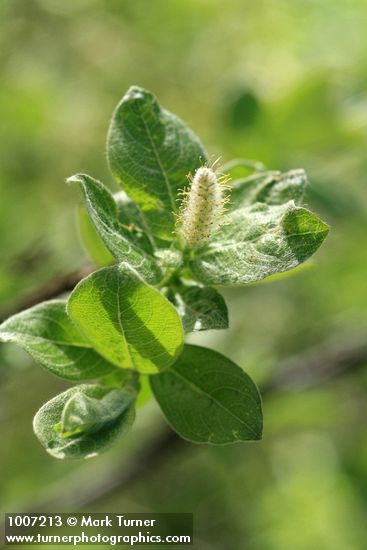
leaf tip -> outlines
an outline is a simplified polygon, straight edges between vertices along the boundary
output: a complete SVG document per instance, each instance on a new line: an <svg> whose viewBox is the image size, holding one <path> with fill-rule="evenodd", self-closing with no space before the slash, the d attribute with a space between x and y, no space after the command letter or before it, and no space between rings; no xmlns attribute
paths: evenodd
<svg viewBox="0 0 367 550"><path fill-rule="evenodd" d="M141 87L137 85L134 85L130 86L125 95L124 98L129 99L139 99L143 97L146 90Z"/></svg>
<svg viewBox="0 0 367 550"><path fill-rule="evenodd" d="M125 103L131 101L143 100L149 97L153 98L154 97L152 93L144 88L137 85L133 85L128 88L128 89L121 101L121 103Z"/></svg>
<svg viewBox="0 0 367 550"><path fill-rule="evenodd" d="M77 183L82 184L86 176L83 174L76 174L66 178L65 182L66 184L70 184Z"/></svg>

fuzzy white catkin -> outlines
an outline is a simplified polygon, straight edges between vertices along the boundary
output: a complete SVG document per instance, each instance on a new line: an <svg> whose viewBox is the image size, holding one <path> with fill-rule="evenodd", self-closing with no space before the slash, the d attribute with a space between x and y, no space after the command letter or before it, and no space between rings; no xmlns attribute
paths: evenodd
<svg viewBox="0 0 367 550"><path fill-rule="evenodd" d="M220 225L223 217L225 200L223 194L223 186L218 179L216 174L210 167L201 167L196 171L192 180L190 189L186 192L181 211L180 222L180 232L183 239L189 247L193 248L205 244Z"/></svg>

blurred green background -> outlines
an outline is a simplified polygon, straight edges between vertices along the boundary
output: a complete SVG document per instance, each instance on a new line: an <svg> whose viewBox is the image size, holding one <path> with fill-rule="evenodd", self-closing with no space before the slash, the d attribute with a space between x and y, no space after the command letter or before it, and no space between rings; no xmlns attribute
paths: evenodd
<svg viewBox="0 0 367 550"><path fill-rule="evenodd" d="M0 250L0 308L3 314L48 280L82 266L86 260L75 229L75 213L79 192L63 183L74 172L87 172L116 189L106 166L104 150L109 118L118 100L132 83L151 89L165 107L181 116L202 139L209 153L227 160L240 156L261 160L271 169L305 168L312 182L305 202L333 227L330 235L316 256L311 268L289 278L224 293L229 300L231 331L206 333L191 339L223 352L244 367L260 385L270 388L264 398L265 429L263 442L221 447L198 446L168 441L162 416L153 401L140 410L135 429L111 452L86 462L62 462L48 457L32 433L31 419L41 404L69 385L36 366L25 353L10 345L0 347L1 414L0 475L1 510L12 512L26 510L53 511L87 510L104 512L179 511L194 512L195 548L241 550L364 550L367 546L366 502L367 498L366 376L367 292L366 217L367 131L367 0L40 0L0 0ZM166 441L156 453L157 442ZM292 376L283 375L290 367Z"/></svg>

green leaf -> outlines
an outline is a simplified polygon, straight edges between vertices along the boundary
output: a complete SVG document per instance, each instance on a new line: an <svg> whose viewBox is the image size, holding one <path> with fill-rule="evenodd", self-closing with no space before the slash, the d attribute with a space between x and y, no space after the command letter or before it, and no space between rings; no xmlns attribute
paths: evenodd
<svg viewBox="0 0 367 550"><path fill-rule="evenodd" d="M276 273L269 276L255 284L271 284L276 281L280 281L297 276L304 273L314 269L315 267L315 262L311 259L305 263L301 264L289 271L280 273Z"/></svg>
<svg viewBox="0 0 367 550"><path fill-rule="evenodd" d="M179 205L177 198L178 191L187 186L187 174L196 170L206 160L206 154L199 140L189 128L176 116L161 108L153 94L141 88L135 86L130 88L115 110L110 126L107 145L107 152L111 171L127 193L140 207L154 235L164 239L172 240L175 223L173 212L177 212Z"/></svg>
<svg viewBox="0 0 367 550"><path fill-rule="evenodd" d="M107 386L120 388L123 387L132 386L137 394L135 405L136 409L138 409L146 404L147 401L151 398L152 394L149 382L149 376L140 374L139 375L134 371L126 369L116 369L113 373L104 377L99 380L99 383Z"/></svg>
<svg viewBox="0 0 367 550"><path fill-rule="evenodd" d="M265 203L271 205L280 205L292 200L297 204L301 204L308 181L304 169L297 169L282 173L277 171L257 173L239 181L234 181L230 197L230 205L233 210L254 204L257 202Z"/></svg>
<svg viewBox="0 0 367 550"><path fill-rule="evenodd" d="M136 375L136 372L128 369L115 368L113 372L106 375L100 378L98 382L102 385L112 387L120 388L132 382L132 375Z"/></svg>
<svg viewBox="0 0 367 550"><path fill-rule="evenodd" d="M168 422L175 431L184 438L197 443L223 444L241 441L262 439L262 421L261 400L256 385L242 369L222 355L212 350L186 344L183 352L175 364L167 371L151 378L152 390Z"/></svg>
<svg viewBox="0 0 367 550"><path fill-rule="evenodd" d="M13 316L0 325L0 341L15 343L24 349L37 361L48 370L59 377L71 380L84 380L97 378L105 375L115 370L114 366L95 352L90 344L71 321L66 312L66 302L62 300L53 300L42 303Z"/></svg>
<svg viewBox="0 0 367 550"><path fill-rule="evenodd" d="M93 262L96 266L101 267L107 266L116 262L97 232L86 210L83 206L79 206L77 214L77 224L81 241L86 251Z"/></svg>
<svg viewBox="0 0 367 550"><path fill-rule="evenodd" d="M158 266L153 257L137 246L128 227L123 225L119 220L119 213L117 205L112 193L101 183L87 175L79 174L68 179L68 182L75 182L80 184L84 193L87 211L98 233L108 249L119 262L124 261L137 270L146 281L157 283L161 279L162 275Z"/></svg>
<svg viewBox="0 0 367 550"><path fill-rule="evenodd" d="M183 256L182 252L173 248L167 249L163 248L155 251L155 257L164 272L172 272L177 270L182 267L183 263Z"/></svg>
<svg viewBox="0 0 367 550"><path fill-rule="evenodd" d="M183 331L180 319L174 307L155 289L144 282L139 275L125 264L102 269L93 273L78 284L69 298L68 313L96 350L109 361L119 367L133 369L145 374L153 374L170 366L179 354L183 343Z"/></svg>
<svg viewBox="0 0 367 550"><path fill-rule="evenodd" d="M181 287L175 289L171 295L167 296L175 306L181 318L185 333L193 331L200 331L212 329L223 329L228 328L228 311L224 300L217 290L211 287L187 286L181 285Z"/></svg>
<svg viewBox="0 0 367 550"><path fill-rule="evenodd" d="M140 385L139 391L136 402L136 408L138 409L142 407L151 399L152 395L152 393L149 381L149 377L145 375L140 375L139 380L139 387Z"/></svg>
<svg viewBox="0 0 367 550"><path fill-rule="evenodd" d="M124 233L127 238L139 248L145 251L150 255L154 255L154 241L147 228L145 220L138 206L122 191L113 195L117 208L117 216L119 221L123 227L119 227L119 231ZM94 263L101 268L115 263L114 259L99 235L85 208L81 205L78 210L78 227L81 240L87 252Z"/></svg>
<svg viewBox="0 0 367 550"><path fill-rule="evenodd" d="M97 399L79 391L70 398L65 405L62 414L60 424L54 428L63 437L69 437L81 434L89 434L97 432L108 424L116 420L130 405L134 403L135 395L120 389L110 389L110 391L100 399Z"/></svg>
<svg viewBox="0 0 367 550"><path fill-rule="evenodd" d="M291 201L282 206L270 206L258 203L250 207L237 210L232 213L227 224L218 231L207 246L197 253L197 257L191 261L191 268L194 275L200 282L210 285L239 285L256 282L270 275L286 271L296 267L314 254L326 237L329 230L328 226L314 214L303 208L297 206Z"/></svg>
<svg viewBox="0 0 367 550"><path fill-rule="evenodd" d="M60 459L69 458L78 459L96 456L104 451L129 430L135 418L135 412L133 404L134 396L127 391L96 385L80 385L60 394L42 406L35 416L33 422L34 432L49 454Z"/></svg>
<svg viewBox="0 0 367 550"><path fill-rule="evenodd" d="M266 170L266 166L261 162L256 160L243 158L235 158L221 165L221 172L228 175L231 180L240 180L247 179L250 175L250 174L254 175L254 172L263 172Z"/></svg>
<svg viewBox="0 0 367 550"><path fill-rule="evenodd" d="M119 192L114 194L114 198L116 202L118 211L118 218L121 223L127 229L129 238L137 246L152 256L156 247L155 241L148 228L147 223L140 209L136 203L130 199L124 191Z"/></svg>

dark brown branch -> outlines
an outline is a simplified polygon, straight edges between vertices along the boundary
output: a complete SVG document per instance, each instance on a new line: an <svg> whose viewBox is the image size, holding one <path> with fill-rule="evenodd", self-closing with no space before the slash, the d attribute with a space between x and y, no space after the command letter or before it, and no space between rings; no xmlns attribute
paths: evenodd
<svg viewBox="0 0 367 550"><path fill-rule="evenodd" d="M25 511L30 512L44 512L48 510L70 511L84 509L121 490L125 490L138 480L143 478L151 471L157 470L165 464L178 450L190 445L165 426L163 430L148 445L144 446L131 456L126 464L118 464L87 483L74 478L74 476L69 480L64 479L61 485L57 487L56 493L47 495L47 490L44 498L32 503ZM77 477L80 479L80 472Z"/></svg>
<svg viewBox="0 0 367 550"><path fill-rule="evenodd" d="M365 333L343 334L334 335L322 343L282 362L277 370L273 375L264 385L262 389L262 394L275 393L281 391L303 391L326 383L330 380L339 376L353 374L367 365L367 337Z"/></svg>
<svg viewBox="0 0 367 550"><path fill-rule="evenodd" d="M32 292L23 298L10 309L0 312L0 322L12 315L37 304L43 301L55 298L65 293L72 291L76 284L83 278L92 272L93 270L91 266L86 266L74 271L54 278L40 288Z"/></svg>

